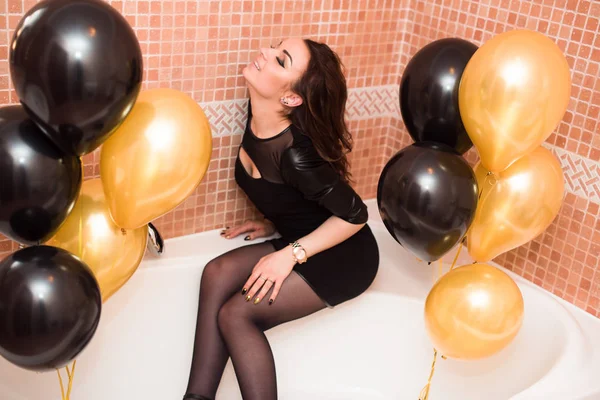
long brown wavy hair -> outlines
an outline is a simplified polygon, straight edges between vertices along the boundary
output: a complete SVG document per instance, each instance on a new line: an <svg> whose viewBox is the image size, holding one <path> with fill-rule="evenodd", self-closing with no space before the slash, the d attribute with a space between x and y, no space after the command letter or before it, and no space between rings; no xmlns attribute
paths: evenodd
<svg viewBox="0 0 600 400"><path fill-rule="evenodd" d="M310 52L310 59L307 69L301 78L292 86L292 90L303 99L303 105L289 109L288 119L310 137L316 149L325 160L330 162L343 179L350 183L352 179L346 154L352 150L352 138L345 120L346 101L348 96L346 81L343 71L343 65L338 55L328 45L305 39L304 41Z"/></svg>

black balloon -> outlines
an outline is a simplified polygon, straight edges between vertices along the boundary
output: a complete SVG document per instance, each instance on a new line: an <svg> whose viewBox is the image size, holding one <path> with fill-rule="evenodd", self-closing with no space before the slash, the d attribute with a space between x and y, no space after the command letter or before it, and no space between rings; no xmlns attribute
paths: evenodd
<svg viewBox="0 0 600 400"><path fill-rule="evenodd" d="M451 147L461 154L469 150L473 145L465 129L460 116L458 101L458 91L463 71L472 56L479 47L463 39L453 38L447 38L435 41L425 46L414 55L407 65L402 77L400 88L400 107L403 120L408 131L415 142L424 141L432 141L441 143Z"/></svg>
<svg viewBox="0 0 600 400"><path fill-rule="evenodd" d="M440 259L462 239L473 221L478 201L478 186L473 170L460 155L447 146L431 142L420 142L404 148L391 158L384 168L379 180L377 198L379 211L387 230L400 244L422 260L430 262Z"/></svg>
<svg viewBox="0 0 600 400"><path fill-rule="evenodd" d="M65 250L49 246L34 246L17 251L0 262L0 355L17 366L34 371L45 371L64 367L83 351L95 334L100 319L102 303L99 286L90 269L77 258Z"/></svg>
<svg viewBox="0 0 600 400"><path fill-rule="evenodd" d="M142 75L142 53L134 32L123 16L108 4L99 0L52 0L41 2L29 10L18 25L12 40L10 55L10 70L15 89L22 103L35 121L50 138L65 152L81 156L92 151L101 145L125 119L135 102L141 87Z"/></svg>
<svg viewBox="0 0 600 400"><path fill-rule="evenodd" d="M82 182L82 169L79 157L66 155L61 151L44 135L28 116L21 106L8 106L0 109L0 232L18 242L30 245L46 241L58 230L72 209L77 198Z"/></svg>

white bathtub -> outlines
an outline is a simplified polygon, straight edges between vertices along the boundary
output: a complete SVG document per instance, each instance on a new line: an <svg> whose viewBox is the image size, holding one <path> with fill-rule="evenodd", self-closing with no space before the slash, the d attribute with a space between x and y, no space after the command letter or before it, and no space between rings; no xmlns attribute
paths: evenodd
<svg viewBox="0 0 600 400"><path fill-rule="evenodd" d="M432 284L433 270L424 263L419 263L390 237L380 220L373 200L369 202L371 220L370 225L378 239L382 256L379 274L374 284L365 294L334 309L326 309L309 317L276 328L268 332L276 360L281 400L416 400L428 376L432 357L432 348L424 329L423 302ZM199 282L204 263L222 252L246 243L241 238L229 242L220 238L217 230L166 241L166 252L159 258L147 257L132 279L104 307L100 326L91 344L78 358L72 400L180 400L186 387L192 351ZM494 357L478 362L462 362L438 359L430 400L504 400L508 399L581 400L600 399L600 321L511 273L521 289L525 299L525 317L522 329L512 344ZM61 399L56 373L37 374L18 369L0 358L0 400L36 400ZM217 395L217 400L233 400L241 398L230 362Z"/></svg>

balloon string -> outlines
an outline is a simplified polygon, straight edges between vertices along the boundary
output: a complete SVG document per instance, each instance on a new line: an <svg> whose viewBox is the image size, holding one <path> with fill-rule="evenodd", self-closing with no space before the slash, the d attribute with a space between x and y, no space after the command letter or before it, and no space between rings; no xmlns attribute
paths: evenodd
<svg viewBox="0 0 600 400"><path fill-rule="evenodd" d="M488 182L489 182L492 187L497 183L497 180L493 172L489 171L488 171L486 175L481 189L478 197L478 201L482 201L482 197L484 189L484 188ZM489 181L491 177L492 180L493 178L493 181Z"/></svg>
<svg viewBox="0 0 600 400"><path fill-rule="evenodd" d="M73 382L76 364L76 360L74 360L73 363L71 370L70 371L68 365L66 368L69 379L68 389L67 391L66 400L70 400L70 396L72 389Z"/></svg>
<svg viewBox="0 0 600 400"><path fill-rule="evenodd" d="M437 359L437 351L434 347L434 355L429 377L427 383L420 393L419 398L419 400L427 400L429 399L429 395L431 384L432 379L435 371L435 366Z"/></svg>
<svg viewBox="0 0 600 400"><path fill-rule="evenodd" d="M436 277L435 270L435 269L432 270L434 283L441 277L443 276L443 266L442 259L439 260L438 273ZM457 252L454 258L450 268L448 272L452 271L456 265L463 246L462 245L463 241L461 240L457 250ZM416 259L420 261L418 258Z"/></svg>
<svg viewBox="0 0 600 400"><path fill-rule="evenodd" d="M420 393L419 400L429 400L429 394L434 373L438 354L437 349L434 348L434 355L429 377L427 383ZM458 249L451 266L449 272L454 268L456 264L460 254L462 247L462 239L458 248ZM442 276L443 269L442 266L442 259L439 260L438 275L436 279L435 272L433 268L434 282ZM445 358L443 355L442 357L444 360Z"/></svg>
<svg viewBox="0 0 600 400"><path fill-rule="evenodd" d="M62 400L66 400L65 395L64 387L61 375L59 369L56 369L59 381L61 392L61 398Z"/></svg>
<svg viewBox="0 0 600 400"><path fill-rule="evenodd" d="M463 246L461 241L459 245L458 249L452 264L449 271L452 271L454 268L456 264Z"/></svg>
<svg viewBox="0 0 600 400"><path fill-rule="evenodd" d="M59 369L56 369L59 381L61 392L61 396L62 400L70 400L70 397L73 385L74 376L76 364L76 360L74 360L71 368L68 366L65 367L67 373L68 379L68 384L66 394L65 389L63 382L62 376Z"/></svg>

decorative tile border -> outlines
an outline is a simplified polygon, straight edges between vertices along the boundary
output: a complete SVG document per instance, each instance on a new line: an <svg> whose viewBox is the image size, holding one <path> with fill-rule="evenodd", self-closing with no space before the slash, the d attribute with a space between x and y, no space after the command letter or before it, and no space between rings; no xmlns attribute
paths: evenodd
<svg viewBox="0 0 600 400"><path fill-rule="evenodd" d="M552 151L560 161L565 175L566 191L596 203L600 203L600 162L585 158L575 153L570 152L556 146L544 142L544 146ZM400 120L398 85L389 85L386 86L350 89L347 106L348 118L351 121L389 117ZM245 126L247 115L247 99L201 104L211 124L214 136L221 136L242 134Z"/></svg>
<svg viewBox="0 0 600 400"><path fill-rule="evenodd" d="M543 146L551 151L560 161L565 179L565 189L567 193L571 193L581 198L591 202L600 204L600 162L592 160L548 143L543 143ZM391 154L408 145L406 142L391 138L391 142L389 151ZM464 157L473 164L478 157L475 149L471 150ZM397 118L391 122L396 125L401 125L401 119ZM408 134L395 135L399 137L403 138ZM397 130L403 131L404 127L396 127ZM392 155L387 155L389 159Z"/></svg>
<svg viewBox="0 0 600 400"><path fill-rule="evenodd" d="M347 104L347 120L356 121L387 117L400 118L398 85L388 85L375 87L355 88L349 90ZM247 98L234 100L200 103L211 125L212 133L214 137L242 134L244 130L247 118Z"/></svg>
<svg viewBox="0 0 600 400"><path fill-rule="evenodd" d="M399 117L398 92L398 85L384 86L350 89L347 104L347 116L348 120L353 121L386 117ZM247 99L236 100L204 103L200 104L209 119L212 128L213 136L220 136L242 134L244 129L247 117Z"/></svg>
<svg viewBox="0 0 600 400"><path fill-rule="evenodd" d="M600 162L585 158L575 153L570 152L558 147L544 143L544 146L552 151L555 156L560 160L562 169L563 169L566 183L566 190L571 193L595 203L600 203Z"/></svg>
<svg viewBox="0 0 600 400"><path fill-rule="evenodd" d="M354 89L350 90L348 98L347 109L350 120L370 119L374 118L390 116L394 117L399 116L398 112L399 108L398 102L399 94L398 92L399 88L397 85L387 85L389 86L374 87Z"/></svg>
<svg viewBox="0 0 600 400"><path fill-rule="evenodd" d="M236 100L205 103L206 104L201 103L200 105L203 109L211 125L212 132L213 136L221 136L238 134L242 134L244 130L247 117L247 102L246 98L241 100Z"/></svg>

